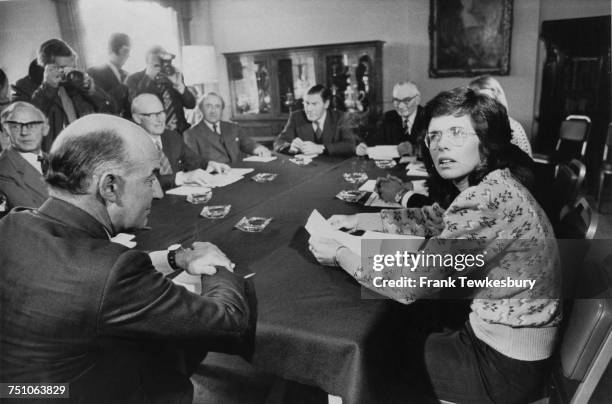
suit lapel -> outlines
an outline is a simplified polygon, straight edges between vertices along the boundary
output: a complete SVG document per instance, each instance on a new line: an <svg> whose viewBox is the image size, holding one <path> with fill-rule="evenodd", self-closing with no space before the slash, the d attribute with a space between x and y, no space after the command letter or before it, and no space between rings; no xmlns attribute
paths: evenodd
<svg viewBox="0 0 612 404"><path fill-rule="evenodd" d="M308 121L308 119L306 116L305 112L302 112L304 116L304 122L300 125L298 130L299 136L302 140L315 142L315 133L313 127L312 122Z"/></svg>
<svg viewBox="0 0 612 404"><path fill-rule="evenodd" d="M12 149L7 150L9 159L18 174L18 178L16 178L23 186L28 188L43 198L47 197L46 185L44 183L42 175L16 151Z"/></svg>
<svg viewBox="0 0 612 404"><path fill-rule="evenodd" d="M328 110L324 123L322 134L322 143L330 143L334 141L334 133L333 129L336 125L336 117L332 111Z"/></svg>
<svg viewBox="0 0 612 404"><path fill-rule="evenodd" d="M163 151L167 158L174 173L176 173L180 164L180 144L178 139L174 139L175 136L179 136L175 133L167 130L162 133L161 138Z"/></svg>
<svg viewBox="0 0 612 404"><path fill-rule="evenodd" d="M237 139L237 135L233 129L232 125L228 124L224 122L221 122L220 125L222 129L221 130L224 145L231 162L237 161L239 158L240 149L239 151L239 140Z"/></svg>

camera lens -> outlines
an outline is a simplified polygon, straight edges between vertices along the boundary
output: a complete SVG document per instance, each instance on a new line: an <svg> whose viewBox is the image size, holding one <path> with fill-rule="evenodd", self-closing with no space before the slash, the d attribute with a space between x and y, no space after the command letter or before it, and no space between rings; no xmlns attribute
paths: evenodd
<svg viewBox="0 0 612 404"><path fill-rule="evenodd" d="M70 87L77 89L84 87L84 74L80 71L76 70L72 70L66 74L64 84L65 86Z"/></svg>

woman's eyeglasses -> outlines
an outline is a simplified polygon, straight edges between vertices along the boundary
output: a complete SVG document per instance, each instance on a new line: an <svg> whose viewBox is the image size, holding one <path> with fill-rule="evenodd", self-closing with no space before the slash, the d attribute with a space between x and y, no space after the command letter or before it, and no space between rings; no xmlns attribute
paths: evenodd
<svg viewBox="0 0 612 404"><path fill-rule="evenodd" d="M475 131L467 129L463 127L452 127L444 131L431 131L426 133L425 140L425 144L429 149L438 147L440 141L445 134L449 135L451 144L458 147L463 146L467 137L470 135L476 135Z"/></svg>

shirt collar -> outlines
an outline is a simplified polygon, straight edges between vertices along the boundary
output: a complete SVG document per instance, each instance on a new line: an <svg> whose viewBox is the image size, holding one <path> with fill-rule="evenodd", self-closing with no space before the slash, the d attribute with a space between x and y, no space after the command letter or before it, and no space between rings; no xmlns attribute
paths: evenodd
<svg viewBox="0 0 612 404"><path fill-rule="evenodd" d="M43 156L41 152L36 153L28 152L24 153L22 152L18 152L25 160L33 166L36 170L42 174L42 169L41 164L38 159L39 156Z"/></svg>
<svg viewBox="0 0 612 404"><path fill-rule="evenodd" d="M121 74L119 70L113 63L109 62L107 64L118 80L121 82Z"/></svg>
<svg viewBox="0 0 612 404"><path fill-rule="evenodd" d="M212 131L215 132L214 126L213 125L217 124L217 128L218 134L221 134L220 125L220 121L218 121L214 124L211 123L205 119L202 119L202 120L207 127Z"/></svg>

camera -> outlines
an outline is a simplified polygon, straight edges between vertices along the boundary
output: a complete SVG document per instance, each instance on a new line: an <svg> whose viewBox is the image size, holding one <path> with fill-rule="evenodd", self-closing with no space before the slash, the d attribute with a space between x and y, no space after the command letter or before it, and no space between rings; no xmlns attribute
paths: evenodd
<svg viewBox="0 0 612 404"><path fill-rule="evenodd" d="M84 73L78 70L73 70L65 74L63 79L60 84L67 88L71 89L80 90L85 90L88 88L85 84L85 78Z"/></svg>
<svg viewBox="0 0 612 404"><path fill-rule="evenodd" d="M172 64L172 61L175 57L175 55L169 53L159 54L160 66L162 75L171 76L173 75L177 72Z"/></svg>

